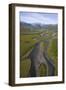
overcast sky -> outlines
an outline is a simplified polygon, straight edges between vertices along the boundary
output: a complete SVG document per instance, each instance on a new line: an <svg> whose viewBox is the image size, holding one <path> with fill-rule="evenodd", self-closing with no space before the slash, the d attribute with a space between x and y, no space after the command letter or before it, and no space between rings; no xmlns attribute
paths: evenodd
<svg viewBox="0 0 66 90"><path fill-rule="evenodd" d="M56 13L45 13L31 12L20 12L20 21L23 22L29 23L33 23L46 24L58 24L58 14Z"/></svg>

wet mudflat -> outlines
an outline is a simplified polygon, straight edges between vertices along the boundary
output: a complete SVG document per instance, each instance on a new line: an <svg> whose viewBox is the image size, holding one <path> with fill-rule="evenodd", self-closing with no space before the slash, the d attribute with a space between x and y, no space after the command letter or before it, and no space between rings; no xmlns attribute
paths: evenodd
<svg viewBox="0 0 66 90"><path fill-rule="evenodd" d="M29 76L32 77L38 77L39 75L39 66L42 64L46 65L46 69L47 67L46 71L47 69L46 73L47 71L46 76L54 76L55 68L53 63L51 59L48 59L48 56L46 52L48 47L48 42L47 45L45 48L45 51L44 51L41 43L44 41L41 41L35 44L33 49L30 54L29 57L31 61L31 67L29 72Z"/></svg>

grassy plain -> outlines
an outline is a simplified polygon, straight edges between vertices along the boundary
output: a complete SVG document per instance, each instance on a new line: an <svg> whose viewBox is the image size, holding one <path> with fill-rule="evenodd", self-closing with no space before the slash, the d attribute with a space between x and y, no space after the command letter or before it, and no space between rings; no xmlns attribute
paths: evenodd
<svg viewBox="0 0 66 90"><path fill-rule="evenodd" d="M58 63L57 60L57 32L55 32L51 30L45 30L41 31L40 29L41 32L34 33L32 32L31 34L27 34L26 32L26 34L22 34L21 32L20 37L20 57L22 57L28 53L31 49L33 49L35 44L40 41L43 41L42 46L43 44L43 48L45 51L45 48L47 45L46 41L45 43L46 40L49 41L48 49L47 50L48 58L50 58L51 57L54 63L55 67L55 75L57 75L58 70L57 69L58 65L56 64ZM20 77L27 77L31 66L31 62L30 59L27 58L25 59L20 58ZM45 76L46 72L46 70L43 66L42 64L39 69L40 75L41 76L45 75L43 76Z"/></svg>

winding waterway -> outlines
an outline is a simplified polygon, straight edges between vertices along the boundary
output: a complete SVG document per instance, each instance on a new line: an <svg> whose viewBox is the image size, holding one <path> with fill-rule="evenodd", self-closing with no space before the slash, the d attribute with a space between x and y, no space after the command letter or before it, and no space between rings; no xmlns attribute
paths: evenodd
<svg viewBox="0 0 66 90"><path fill-rule="evenodd" d="M29 72L29 76L32 77L38 77L39 75L39 68L40 64L42 64L46 65L47 69L47 73L46 76L54 76L55 68L53 63L51 59L49 59L46 51L47 51L48 46L48 42L46 40L47 46L45 47L45 51L42 46L43 41L41 41L35 44L33 49L30 54L29 57L31 61L31 67Z"/></svg>

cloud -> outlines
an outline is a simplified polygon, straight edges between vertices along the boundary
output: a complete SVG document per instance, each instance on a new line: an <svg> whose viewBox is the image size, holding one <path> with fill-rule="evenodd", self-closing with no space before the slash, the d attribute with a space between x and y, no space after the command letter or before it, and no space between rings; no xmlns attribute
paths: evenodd
<svg viewBox="0 0 66 90"><path fill-rule="evenodd" d="M47 24L57 24L58 22L58 15L56 14L45 13L41 13L29 12L21 12L20 15L20 21L23 22L30 23L34 23Z"/></svg>

